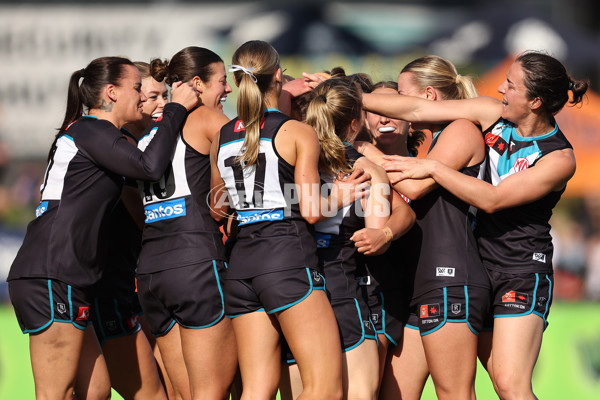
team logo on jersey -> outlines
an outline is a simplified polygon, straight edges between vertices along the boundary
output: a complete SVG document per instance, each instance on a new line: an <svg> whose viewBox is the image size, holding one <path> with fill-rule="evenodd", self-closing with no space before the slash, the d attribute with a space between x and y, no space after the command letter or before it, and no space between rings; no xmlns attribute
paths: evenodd
<svg viewBox="0 0 600 400"><path fill-rule="evenodd" d="M435 303L437 304L429 304L421 305L420 308L420 318L423 318L436 317L440 315L439 307L439 303Z"/></svg>
<svg viewBox="0 0 600 400"><path fill-rule="evenodd" d="M455 268L449 267L436 267L436 276L439 277L455 277Z"/></svg>
<svg viewBox="0 0 600 400"><path fill-rule="evenodd" d="M452 303L451 306L451 312L456 315L460 314L462 307L461 303Z"/></svg>
<svg viewBox="0 0 600 400"><path fill-rule="evenodd" d="M485 141L488 146L493 147L495 143L498 139L501 136L488 132L485 137Z"/></svg>
<svg viewBox="0 0 600 400"><path fill-rule="evenodd" d="M40 203L40 205L35 209L36 218L40 216L45 212L47 211L48 207L48 201L44 201Z"/></svg>
<svg viewBox="0 0 600 400"><path fill-rule="evenodd" d="M536 261L543 263L546 263L546 255L543 253L533 253L533 260Z"/></svg>
<svg viewBox="0 0 600 400"><path fill-rule="evenodd" d="M518 157L513 166L514 171L517 172L522 171L528 168L529 166L529 162L527 159L527 158L522 157Z"/></svg>
<svg viewBox="0 0 600 400"><path fill-rule="evenodd" d="M76 320L79 321L87 321L89 318L89 307L79 307L79 308Z"/></svg>
<svg viewBox="0 0 600 400"><path fill-rule="evenodd" d="M63 303L57 303L57 311L62 314L66 313L66 305Z"/></svg>
<svg viewBox="0 0 600 400"><path fill-rule="evenodd" d="M237 121L236 122L234 128L234 132L241 132L246 130L245 125L244 127L243 121L239 120ZM265 118L264 116L261 122L260 129L263 129L264 127L265 122Z"/></svg>
<svg viewBox="0 0 600 400"><path fill-rule="evenodd" d="M183 198L157 203L147 205L144 207L146 216L145 223L151 223L162 220L175 218L187 215L186 214L185 198Z"/></svg>
<svg viewBox="0 0 600 400"><path fill-rule="evenodd" d="M527 293L520 292L516 291L507 291L502 297L502 303L507 303L528 304L528 299L529 297Z"/></svg>
<svg viewBox="0 0 600 400"><path fill-rule="evenodd" d="M497 152L498 154L503 155L506 150L507 150L508 144L501 136L494 134L490 132L486 134L485 139L486 144Z"/></svg>

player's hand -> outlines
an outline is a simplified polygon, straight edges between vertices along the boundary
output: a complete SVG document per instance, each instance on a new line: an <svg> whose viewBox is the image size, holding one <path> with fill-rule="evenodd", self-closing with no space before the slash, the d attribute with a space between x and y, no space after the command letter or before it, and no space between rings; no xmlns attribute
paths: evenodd
<svg viewBox="0 0 600 400"><path fill-rule="evenodd" d="M370 188L370 175L363 170L359 168L345 176L338 176L333 183L331 195L337 201L338 209L368 195Z"/></svg>
<svg viewBox="0 0 600 400"><path fill-rule="evenodd" d="M386 160L381 166L388 172L392 172L399 173L390 180L391 185L397 183L405 179L423 179L431 177L431 172L437 162L437 161L429 159L423 159L412 157L405 157L394 155L384 155L382 159Z"/></svg>
<svg viewBox="0 0 600 400"><path fill-rule="evenodd" d="M188 82L184 83L180 81L173 83L171 93L171 102L178 103L185 107L189 111L198 105L199 99L199 93L192 83Z"/></svg>
<svg viewBox="0 0 600 400"><path fill-rule="evenodd" d="M350 238L350 240L354 241L359 253L367 255L378 255L384 253L389 248L390 242L389 243L383 229L367 228L356 231Z"/></svg>

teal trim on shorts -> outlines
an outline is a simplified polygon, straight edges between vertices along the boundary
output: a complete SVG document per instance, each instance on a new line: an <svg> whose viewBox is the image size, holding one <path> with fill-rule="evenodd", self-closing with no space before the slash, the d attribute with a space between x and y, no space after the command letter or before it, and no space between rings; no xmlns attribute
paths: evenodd
<svg viewBox="0 0 600 400"><path fill-rule="evenodd" d="M67 320L59 319L54 319L55 322L71 323L73 320L73 310L71 298L71 286L69 285L67 285L69 306L69 318L71 318Z"/></svg>
<svg viewBox="0 0 600 400"><path fill-rule="evenodd" d="M466 285L463 286L465 297L465 318L461 320L447 320L448 323L466 323L471 332L477 336L479 335L479 333L473 329L473 328L468 319L469 315L469 300L468 289ZM444 304L445 309L445 313L447 313L447 304Z"/></svg>
<svg viewBox="0 0 600 400"><path fill-rule="evenodd" d="M215 274L218 289L220 294L222 310L218 317L213 321L208 324L201 326L187 326L178 322L181 326L190 329L204 329L215 325L222 320L225 313L224 297L220 282L216 261L212 260L214 274Z"/></svg>
<svg viewBox="0 0 600 400"><path fill-rule="evenodd" d="M386 320L385 301L383 292L380 292L379 294L381 301L381 315L382 327L382 331L380 332L376 330L377 334L383 334L390 342L393 346L397 346L398 344L399 343L395 340L387 333L386 328Z"/></svg>
<svg viewBox="0 0 600 400"><path fill-rule="evenodd" d="M310 286L308 291L303 297L296 301L287 305L285 305L270 311L266 313L268 314L272 314L289 308L303 301L304 300L312 293L313 289L313 284L312 279L309 268L305 268L310 282Z"/></svg>
<svg viewBox="0 0 600 400"><path fill-rule="evenodd" d="M433 329L429 331L422 333L421 336L425 336L426 335L434 332L443 327L447 323L465 323L473 334L479 337L479 333L473 328L468 319L469 317L469 301L468 286L464 284L463 288L465 297L465 318L458 320L447 319L448 308L447 293L447 287L443 287L444 299L444 319L440 325Z"/></svg>
<svg viewBox="0 0 600 400"><path fill-rule="evenodd" d="M53 303L52 280L48 278L49 304L51 311L51 315L49 321L45 324L39 328L30 330L21 331L25 334L36 333L41 331L49 327L53 322L64 323L71 323L76 329L84 330L88 327L81 327L76 324L73 319L73 308L71 298L71 285L67 285L68 292L70 320L56 319L55 318Z"/></svg>
<svg viewBox="0 0 600 400"><path fill-rule="evenodd" d="M468 320L469 312L469 299L467 286L465 285L464 287L466 303L466 309L467 307L466 314L466 321L469 328L477 337L479 334L479 332L476 332L473 328Z"/></svg>
<svg viewBox="0 0 600 400"><path fill-rule="evenodd" d="M170 331L176 323L177 322L173 319L171 322L171 323L167 329L163 332L158 334L153 334L153 336L157 338L160 337L164 336L170 332Z"/></svg>
<svg viewBox="0 0 600 400"><path fill-rule="evenodd" d="M547 274L546 273L545 277L549 284L549 298L546 303L546 307L545 311L543 315L538 312L533 312L534 314L539 316L543 319L544 323L544 330L546 329L548 325L547 318L549 311L550 297L552 294L552 282L549 278ZM535 297L533 300L533 304L535 305Z"/></svg>
<svg viewBox="0 0 600 400"><path fill-rule="evenodd" d="M53 298L51 285L51 281L52 280L48 279L49 303L51 311L51 315L49 321L41 327L37 329L29 330L25 330L21 331L25 334L30 333L36 333L41 331L45 329L51 325L54 321L54 315Z"/></svg>
<svg viewBox="0 0 600 400"><path fill-rule="evenodd" d="M246 313L244 313L233 315L228 315L227 318L232 319L248 314L256 312L265 312L265 311L264 307L262 307L256 310L250 311Z"/></svg>
<svg viewBox="0 0 600 400"><path fill-rule="evenodd" d="M358 301L355 297L354 299L355 304L357 311L358 316L361 326L361 337L359 341L353 345L347 348L342 349L342 353L350 351L358 346L363 343L366 339L370 339L375 340L378 345L378 340L377 336L366 335L362 315ZM372 322L369 317L369 322L373 328L373 331L376 331Z"/></svg>
<svg viewBox="0 0 600 400"><path fill-rule="evenodd" d="M438 330L442 327L444 326L447 321L447 314L446 310L447 304L447 288L443 286L443 293L444 313L444 318L443 320L438 326L431 330L425 332L421 332L419 336L424 336L432 333Z"/></svg>
<svg viewBox="0 0 600 400"><path fill-rule="evenodd" d="M539 284L539 274L535 273L536 278L536 282L535 287L533 294L532 303L530 310L523 313L515 314L498 315L494 315L494 318L511 318L525 316L530 314L534 314L540 316L544 322L545 327L547 324L546 317L534 311L535 306L537 297L537 293ZM548 304L550 301L548 298L546 309L548 309ZM547 274L546 277L547 279Z"/></svg>
<svg viewBox="0 0 600 400"><path fill-rule="evenodd" d="M100 341L100 345L102 346L106 337L103 327L102 320L100 314L98 298L94 298L95 312L96 310L97 319L99 323L98 326L99 329L103 339Z"/></svg>
<svg viewBox="0 0 600 400"><path fill-rule="evenodd" d="M418 326L411 325L409 324L405 324L405 326L403 327L413 330L419 330Z"/></svg>

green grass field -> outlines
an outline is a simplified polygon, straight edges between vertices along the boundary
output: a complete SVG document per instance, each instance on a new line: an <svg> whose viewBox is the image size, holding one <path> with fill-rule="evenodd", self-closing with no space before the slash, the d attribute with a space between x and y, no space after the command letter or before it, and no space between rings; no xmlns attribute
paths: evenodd
<svg viewBox="0 0 600 400"><path fill-rule="evenodd" d="M549 400L597 400L600 396L600 303L555 303L552 307L549 320L550 324L545 334L541 352L534 375L534 390L540 399ZM11 307L3 305L0 309L0 325L2 329L0 335L0 400L21 400L34 399L34 389L28 351L28 337L20 332ZM485 371L480 367L477 378L476 389L478 398L483 400L497 398ZM422 400L436 399L432 383L428 381ZM113 393L113 399L122 399L118 394ZM515 340L518 340L518 332L515 332Z"/></svg>

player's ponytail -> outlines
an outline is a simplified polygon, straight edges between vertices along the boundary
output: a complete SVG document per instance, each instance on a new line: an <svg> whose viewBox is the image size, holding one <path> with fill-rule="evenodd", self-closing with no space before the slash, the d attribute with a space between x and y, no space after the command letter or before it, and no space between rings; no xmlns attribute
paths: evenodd
<svg viewBox="0 0 600 400"><path fill-rule="evenodd" d="M586 80L575 80L570 77L569 89L574 94L569 102L572 105L576 105L582 102L583 98L589 87L589 82Z"/></svg>
<svg viewBox="0 0 600 400"><path fill-rule="evenodd" d="M55 151L58 138L66 131L69 125L91 109L98 107L101 101L102 91L106 85L112 84L117 86L124 75L124 66L127 65L135 66L130 60L120 57L102 57L94 60L85 68L73 72L69 81L67 103L64 119L52 144L49 152L48 159L50 159Z"/></svg>
<svg viewBox="0 0 600 400"><path fill-rule="evenodd" d="M573 106L580 103L589 86L588 82L584 81L577 81L571 78L563 64L557 59L547 54L534 51L529 51L518 56L514 63L519 63L525 74L523 81L527 91L527 98L532 99L539 98L542 103L542 108L549 116L553 116L561 110L568 100ZM569 101L569 90L573 93L573 98Z"/></svg>
<svg viewBox="0 0 600 400"><path fill-rule="evenodd" d="M429 86L435 88L440 94L443 99L462 99L473 98L478 96L476 89L470 77L458 74L455 66L449 61L441 57L434 55L429 55L413 60L402 69L401 73L410 72L413 74L413 80L422 92Z"/></svg>
<svg viewBox="0 0 600 400"><path fill-rule="evenodd" d="M312 126L316 131L321 147L319 162L320 169L328 172L335 176L340 173L350 172L351 168L346 157L346 143L352 142L357 132L353 132L351 125L353 120L360 121L362 109L361 97L357 85L346 78L332 78L321 83L314 90L314 96L307 109L306 123Z"/></svg>
<svg viewBox="0 0 600 400"><path fill-rule="evenodd" d="M150 63L150 74L156 81L161 82L165 81L170 86L177 81L188 82L197 76L204 82L208 82L213 73L212 64L218 62L224 62L217 54L210 50L205 48L194 46L189 46L179 51L169 60L152 59Z"/></svg>
<svg viewBox="0 0 600 400"><path fill-rule="evenodd" d="M260 144L260 126L266 110L265 98L268 91L273 89L273 76L280 67L279 56L275 49L267 42L255 40L246 42L235 51L229 71L234 73L235 80L239 88L237 105L238 117L244 124L246 132L241 154L237 160L245 166L257 164Z"/></svg>

